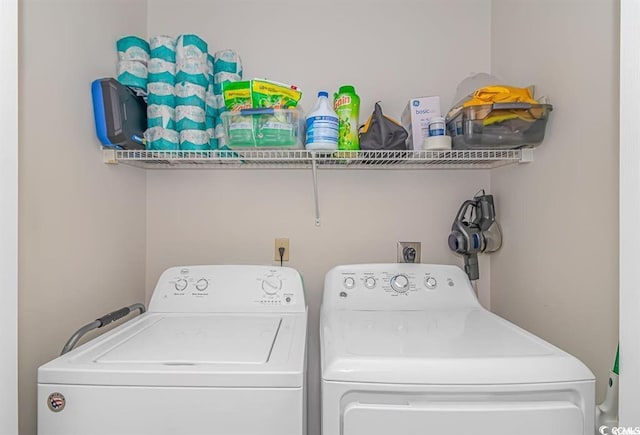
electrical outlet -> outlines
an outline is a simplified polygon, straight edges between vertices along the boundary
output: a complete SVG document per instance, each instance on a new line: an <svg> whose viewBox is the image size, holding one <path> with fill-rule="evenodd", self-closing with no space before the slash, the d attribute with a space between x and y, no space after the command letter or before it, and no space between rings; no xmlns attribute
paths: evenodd
<svg viewBox="0 0 640 435"><path fill-rule="evenodd" d="M421 263L421 242L397 242L397 263Z"/></svg>
<svg viewBox="0 0 640 435"><path fill-rule="evenodd" d="M282 258L283 261L289 261L289 239L287 238L276 238L275 243L274 260L279 262L281 258L280 255L279 248L283 247L284 249L284 254Z"/></svg>

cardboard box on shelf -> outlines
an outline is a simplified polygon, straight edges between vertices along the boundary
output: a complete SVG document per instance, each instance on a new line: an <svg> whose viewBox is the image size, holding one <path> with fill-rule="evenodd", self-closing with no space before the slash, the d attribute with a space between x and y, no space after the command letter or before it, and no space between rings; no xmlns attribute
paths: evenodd
<svg viewBox="0 0 640 435"><path fill-rule="evenodd" d="M407 141L407 149L422 150L422 144L425 137L428 137L428 123L431 118L441 116L440 103L440 96L428 96L411 99L407 105L401 117L401 124L407 131L409 135Z"/></svg>

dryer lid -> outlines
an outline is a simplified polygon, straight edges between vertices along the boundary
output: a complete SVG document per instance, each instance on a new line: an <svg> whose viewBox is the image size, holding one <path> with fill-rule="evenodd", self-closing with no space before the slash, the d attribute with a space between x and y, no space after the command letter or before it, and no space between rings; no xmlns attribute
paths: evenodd
<svg viewBox="0 0 640 435"><path fill-rule="evenodd" d="M479 384L556 382L593 379L591 372L577 359L535 336L483 309L461 309L463 310L375 311L337 310L322 314L323 378L327 380L362 382L452 384Z"/></svg>

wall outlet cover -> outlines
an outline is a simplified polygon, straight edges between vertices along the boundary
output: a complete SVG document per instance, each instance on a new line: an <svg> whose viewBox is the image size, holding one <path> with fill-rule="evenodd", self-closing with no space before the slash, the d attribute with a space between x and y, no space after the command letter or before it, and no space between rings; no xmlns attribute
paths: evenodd
<svg viewBox="0 0 640 435"><path fill-rule="evenodd" d="M280 261L280 257L279 248L282 247L284 248L284 254L282 260L285 261L289 261L289 239L287 238L276 238L275 241L274 260L279 262Z"/></svg>
<svg viewBox="0 0 640 435"><path fill-rule="evenodd" d="M397 263L421 263L421 242L397 242Z"/></svg>

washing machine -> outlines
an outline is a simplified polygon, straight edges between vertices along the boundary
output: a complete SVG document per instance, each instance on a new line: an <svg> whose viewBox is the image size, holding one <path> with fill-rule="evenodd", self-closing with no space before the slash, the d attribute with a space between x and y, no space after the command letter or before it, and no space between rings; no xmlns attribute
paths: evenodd
<svg viewBox="0 0 640 435"><path fill-rule="evenodd" d="M40 367L38 371L38 433L42 435L103 435L214 434L237 435L259 434L272 435L301 435L306 433L306 367L307 311L301 276L291 268L260 266L190 266L170 268L161 275L151 298L148 311L93 340Z"/></svg>
<svg viewBox="0 0 640 435"><path fill-rule="evenodd" d="M590 370L575 357L482 308L464 272L456 266L419 264L373 264L336 267L326 274L320 322L322 379L322 435L428 435L432 434L481 435L593 435L595 380Z"/></svg>

